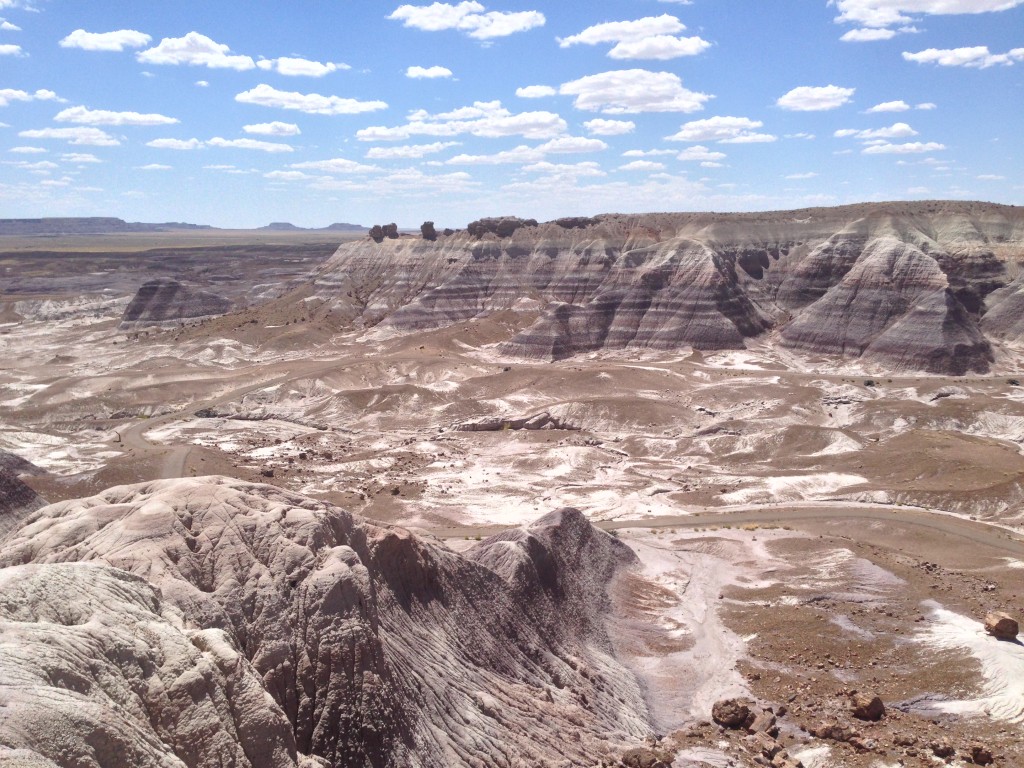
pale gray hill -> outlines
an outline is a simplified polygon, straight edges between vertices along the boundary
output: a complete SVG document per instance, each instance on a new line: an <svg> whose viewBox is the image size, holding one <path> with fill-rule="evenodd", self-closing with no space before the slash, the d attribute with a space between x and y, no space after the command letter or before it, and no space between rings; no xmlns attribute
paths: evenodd
<svg viewBox="0 0 1024 768"><path fill-rule="evenodd" d="M591 526L579 512L555 513L521 534L484 542L466 558L400 529L374 526L330 505L270 487L217 477L115 487L96 497L50 505L1 541L0 579L21 591L0 590L0 612L19 622L16 657L0 671L6 706L0 709L0 745L31 751L62 764L81 764L118 750L140 766L292 765L298 754L317 756L334 766L421 766L538 765L555 757L564 765L589 766L615 743L642 738L649 730L646 706L635 679L612 656L603 628L607 583L634 558L628 548Z"/></svg>

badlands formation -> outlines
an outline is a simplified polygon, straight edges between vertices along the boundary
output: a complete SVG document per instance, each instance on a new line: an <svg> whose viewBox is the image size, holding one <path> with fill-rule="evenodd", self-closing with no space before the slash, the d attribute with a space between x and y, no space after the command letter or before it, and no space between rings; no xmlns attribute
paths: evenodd
<svg viewBox="0 0 1024 768"><path fill-rule="evenodd" d="M1013 636L1024 613L1024 391L1021 387L1024 209L977 203L885 203L778 213L612 215L539 224L510 218L477 221L465 230L393 237L283 229L231 234L203 231L0 239L0 766L369 766L864 767L1024 764L1024 648Z"/></svg>

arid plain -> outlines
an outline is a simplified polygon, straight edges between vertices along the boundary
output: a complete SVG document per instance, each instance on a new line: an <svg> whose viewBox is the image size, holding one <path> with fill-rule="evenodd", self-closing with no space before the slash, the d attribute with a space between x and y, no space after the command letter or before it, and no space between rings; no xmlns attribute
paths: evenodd
<svg viewBox="0 0 1024 768"><path fill-rule="evenodd" d="M1024 646L985 634L985 615L1024 609L1024 399L1017 284L1024 253L1024 211L985 204L925 203L745 215L655 215L534 223L506 220L425 240L417 233L377 242L359 233L211 232L0 238L0 452L6 503L0 504L0 609L9 664L0 670L9 719L0 714L0 746L25 765L64 765L61 755L130 748L139 765L854 766L1024 764ZM104 650L106 667L76 671L45 630L69 626ZM750 698L772 723L737 730L711 722L715 701ZM172 689L204 662L216 668L190 706ZM851 704L862 693L880 696L887 710L880 720L855 718ZM118 609L129 589L157 594ZM94 737L107 709L121 721ZM83 700L96 711L78 722L71 713ZM169 693L150 701L156 678Z"/></svg>

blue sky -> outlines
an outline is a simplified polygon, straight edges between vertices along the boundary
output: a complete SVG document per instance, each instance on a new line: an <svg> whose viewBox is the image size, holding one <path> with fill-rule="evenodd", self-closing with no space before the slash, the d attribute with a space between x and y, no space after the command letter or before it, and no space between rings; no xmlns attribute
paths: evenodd
<svg viewBox="0 0 1024 768"><path fill-rule="evenodd" d="M0 217L111 215L135 221L183 221L249 228L277 220L318 227L334 222L460 225L480 216L512 214L535 218L660 210L765 210L877 200L965 198L1024 205L1024 0L606 0L581 4L535 0L406 4L328 0L157 3L120 0L0 0Z"/></svg>

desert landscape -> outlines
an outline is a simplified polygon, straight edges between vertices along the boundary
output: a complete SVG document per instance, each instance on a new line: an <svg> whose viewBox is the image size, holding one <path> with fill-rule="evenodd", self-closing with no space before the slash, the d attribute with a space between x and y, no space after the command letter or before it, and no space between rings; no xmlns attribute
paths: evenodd
<svg viewBox="0 0 1024 768"><path fill-rule="evenodd" d="M1024 381L1021 320L1024 209L987 203L919 201L744 214L613 214L540 222L512 217L482 219L452 231L155 228L151 231L7 231L0 245L0 763L22 766L763 766L812 768L1024 764L1024 646L1015 638L1024 603Z"/></svg>

